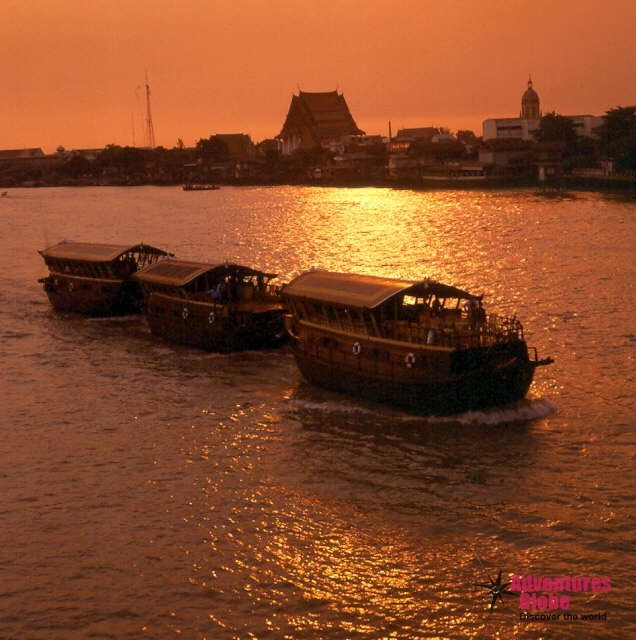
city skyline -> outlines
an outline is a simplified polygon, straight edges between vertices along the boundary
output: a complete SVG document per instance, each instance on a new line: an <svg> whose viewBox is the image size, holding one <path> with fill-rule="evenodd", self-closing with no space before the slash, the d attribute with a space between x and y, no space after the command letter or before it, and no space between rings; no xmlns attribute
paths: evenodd
<svg viewBox="0 0 636 640"><path fill-rule="evenodd" d="M171 148L181 139L187 147L216 133L245 133L256 142L276 135L282 130L292 94L338 90L343 93L357 125L369 134L387 134L389 120L393 129L428 126L469 129L480 135L482 122L488 118L517 117L530 73L544 112L602 115L611 108L635 104L636 68L636 3L620 0L599 4L586 0L571 2L485 0L477 5L463 0L442 5L425 0L397 0L389 4L373 0L313 3L288 0L235 0L231 2L140 0L136 2L67 0L63 5L46 0L8 1L3 5L7 32L0 43L1 77L5 98L0 105L0 149L39 147L51 154L59 144L67 148L101 148L108 144L143 146L146 109L145 72L150 86L156 145Z"/></svg>

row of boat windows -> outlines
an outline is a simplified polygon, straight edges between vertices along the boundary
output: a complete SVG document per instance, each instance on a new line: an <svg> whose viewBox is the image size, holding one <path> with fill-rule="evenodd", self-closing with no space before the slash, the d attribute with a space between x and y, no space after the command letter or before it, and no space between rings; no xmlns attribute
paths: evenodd
<svg viewBox="0 0 636 640"><path fill-rule="evenodd" d="M261 282L257 285L249 279L232 279L226 282L220 282L202 277L183 287L178 287L153 283L141 283L147 294L151 292L183 298L208 302L214 300L213 291L221 284L219 302L226 302L230 300L247 300L264 295L276 295L278 287Z"/></svg>
<svg viewBox="0 0 636 640"><path fill-rule="evenodd" d="M126 278L138 268L134 258L127 261L122 261L106 263L84 262L70 262L58 260L48 260L48 265L50 272L95 279L121 279Z"/></svg>
<svg viewBox="0 0 636 640"><path fill-rule="evenodd" d="M459 306L449 308L445 307L445 300L431 297L427 298L416 298L408 295L402 298L396 298L390 303L372 311L351 310L305 301L301 303L297 301L291 301L290 303L295 314L305 321L316 322L335 326L342 325L344 329L352 326L357 330L361 330L372 335L382 335L379 327L383 326L388 322L397 322L404 321L418 323L424 322L436 318L447 318L454 322L463 315Z"/></svg>
<svg viewBox="0 0 636 640"><path fill-rule="evenodd" d="M155 262L162 256L146 253L127 252L112 262L102 262L60 259L47 257L45 261L50 271L69 275L99 279L120 279L127 278L133 273Z"/></svg>
<svg viewBox="0 0 636 640"><path fill-rule="evenodd" d="M463 313L460 308L440 308L434 311L419 299L414 299L394 310L394 319L384 319L386 309L382 307L378 310L371 312L352 311L306 302L290 301L292 311L304 321L354 333L419 344L463 349L470 348L487 347L500 342L512 339L523 339L523 329L517 321L490 315L484 321L476 322L471 321L468 313Z"/></svg>

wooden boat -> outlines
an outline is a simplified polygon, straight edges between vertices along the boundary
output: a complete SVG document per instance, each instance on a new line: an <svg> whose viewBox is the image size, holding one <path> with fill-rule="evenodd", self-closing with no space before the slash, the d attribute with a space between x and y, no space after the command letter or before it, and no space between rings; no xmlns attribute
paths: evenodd
<svg viewBox="0 0 636 640"><path fill-rule="evenodd" d="M93 316L110 316L141 312L143 300L139 286L130 280L130 276L136 271L168 255L166 251L142 244L130 246L64 242L39 251L49 269L49 275L39 280L43 285L49 299L54 308L61 311L75 312Z"/></svg>
<svg viewBox="0 0 636 640"><path fill-rule="evenodd" d="M535 349L531 359L523 334L523 327L516 319L484 314L480 298L457 288L429 280L414 281L320 271L311 271L302 274L283 287L281 295L289 311L287 322L297 363L306 380L319 386L396 406L421 415L443 415L505 405L525 398L536 368L551 363L551 359L539 360Z"/></svg>
<svg viewBox="0 0 636 640"><path fill-rule="evenodd" d="M227 352L280 346L286 337L281 299L278 293L280 288L268 283L277 275L234 264L217 265L171 259L148 266L134 275L134 279L142 288L146 302L145 313L149 327L154 334L176 343L218 352Z"/></svg>
<svg viewBox="0 0 636 640"><path fill-rule="evenodd" d="M216 185L192 184L187 184L183 186L183 191L201 191L214 190L218 190L220 187Z"/></svg>

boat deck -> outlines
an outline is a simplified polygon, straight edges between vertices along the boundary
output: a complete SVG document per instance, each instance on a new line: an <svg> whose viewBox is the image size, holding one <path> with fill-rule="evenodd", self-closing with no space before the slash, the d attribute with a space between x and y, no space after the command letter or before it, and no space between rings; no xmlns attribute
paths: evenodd
<svg viewBox="0 0 636 640"><path fill-rule="evenodd" d="M451 319L431 319L423 323L395 320L384 321L380 323L373 321L373 326L340 318L332 319L322 316L312 317L308 322L361 337L379 338L394 341L425 345L431 345L463 349L467 348L488 347L499 343L516 339L523 340L523 330L519 321L494 315L487 316L486 321L479 323L470 320L466 314L454 314Z"/></svg>

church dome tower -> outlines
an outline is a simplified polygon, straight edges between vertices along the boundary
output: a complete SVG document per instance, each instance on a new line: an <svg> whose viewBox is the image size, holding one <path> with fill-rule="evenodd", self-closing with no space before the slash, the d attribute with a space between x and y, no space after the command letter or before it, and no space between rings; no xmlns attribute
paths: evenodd
<svg viewBox="0 0 636 640"><path fill-rule="evenodd" d="M539 97L535 90L532 87L532 82L531 77L529 77L528 86L522 97L521 108L521 118L526 119L537 119L541 118L540 104Z"/></svg>

